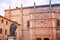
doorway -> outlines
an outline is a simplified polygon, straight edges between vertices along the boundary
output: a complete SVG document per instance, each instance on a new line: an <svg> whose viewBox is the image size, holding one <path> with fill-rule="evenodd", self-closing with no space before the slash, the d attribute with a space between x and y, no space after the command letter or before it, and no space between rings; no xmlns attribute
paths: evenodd
<svg viewBox="0 0 60 40"><path fill-rule="evenodd" d="M49 40L49 38L44 38L44 40Z"/></svg>
<svg viewBox="0 0 60 40"><path fill-rule="evenodd" d="M36 40L42 40L42 38L36 38Z"/></svg>
<svg viewBox="0 0 60 40"><path fill-rule="evenodd" d="M60 40L60 38L57 39Z"/></svg>

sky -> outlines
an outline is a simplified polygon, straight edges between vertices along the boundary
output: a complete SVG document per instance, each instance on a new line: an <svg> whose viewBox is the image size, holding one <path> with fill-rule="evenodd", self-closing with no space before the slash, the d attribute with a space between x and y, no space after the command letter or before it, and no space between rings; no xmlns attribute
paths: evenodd
<svg viewBox="0 0 60 40"><path fill-rule="evenodd" d="M9 5L12 7L10 8L21 7L21 3L24 5L22 6L26 6L24 7L29 6L33 6L35 1L36 5L42 5L49 4L49 0L0 0L0 15L4 16L4 10L9 9ZM52 4L60 3L60 0L51 0Z"/></svg>

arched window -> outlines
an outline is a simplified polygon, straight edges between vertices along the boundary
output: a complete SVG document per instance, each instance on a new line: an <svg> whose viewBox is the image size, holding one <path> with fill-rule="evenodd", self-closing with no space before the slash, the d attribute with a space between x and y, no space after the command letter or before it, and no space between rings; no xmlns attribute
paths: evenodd
<svg viewBox="0 0 60 40"><path fill-rule="evenodd" d="M60 20L58 18L57 21L57 26L60 26Z"/></svg>
<svg viewBox="0 0 60 40"><path fill-rule="evenodd" d="M27 21L27 26L29 29L30 25L30 21Z"/></svg>
<svg viewBox="0 0 60 40"><path fill-rule="evenodd" d="M1 40L1 39L0 38L0 40Z"/></svg>
<svg viewBox="0 0 60 40"><path fill-rule="evenodd" d="M2 28L0 28L0 33L2 33Z"/></svg>
<svg viewBox="0 0 60 40"><path fill-rule="evenodd" d="M7 30L5 30L5 36L7 34Z"/></svg>
<svg viewBox="0 0 60 40"><path fill-rule="evenodd" d="M36 40L42 40L42 38L36 38Z"/></svg>
<svg viewBox="0 0 60 40"><path fill-rule="evenodd" d="M49 40L49 38L44 38L44 40Z"/></svg>
<svg viewBox="0 0 60 40"><path fill-rule="evenodd" d="M3 23L3 19L2 18L1 23Z"/></svg>
<svg viewBox="0 0 60 40"><path fill-rule="evenodd" d="M8 25L8 21L6 21L6 25Z"/></svg>

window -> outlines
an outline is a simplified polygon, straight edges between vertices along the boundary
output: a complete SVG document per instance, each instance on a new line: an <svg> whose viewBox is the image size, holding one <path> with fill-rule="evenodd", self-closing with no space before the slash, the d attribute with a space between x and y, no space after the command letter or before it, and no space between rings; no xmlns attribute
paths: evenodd
<svg viewBox="0 0 60 40"><path fill-rule="evenodd" d="M29 29L30 25L30 21L27 21L27 26Z"/></svg>
<svg viewBox="0 0 60 40"><path fill-rule="evenodd" d="M5 30L5 36L7 34L7 30Z"/></svg>
<svg viewBox="0 0 60 40"><path fill-rule="evenodd" d="M2 33L2 27L0 30L0 33Z"/></svg>
<svg viewBox="0 0 60 40"><path fill-rule="evenodd" d="M1 40L1 39L0 38L0 40Z"/></svg>
<svg viewBox="0 0 60 40"><path fill-rule="evenodd" d="M6 25L8 25L8 21L6 21Z"/></svg>
<svg viewBox="0 0 60 40"><path fill-rule="evenodd" d="M36 40L42 40L42 38L36 38Z"/></svg>
<svg viewBox="0 0 60 40"><path fill-rule="evenodd" d="M57 26L60 26L60 20L58 18L57 21Z"/></svg>
<svg viewBox="0 0 60 40"><path fill-rule="evenodd" d="M44 38L44 40L49 40L49 38Z"/></svg>
<svg viewBox="0 0 60 40"><path fill-rule="evenodd" d="M1 23L3 23L3 19L2 18Z"/></svg>

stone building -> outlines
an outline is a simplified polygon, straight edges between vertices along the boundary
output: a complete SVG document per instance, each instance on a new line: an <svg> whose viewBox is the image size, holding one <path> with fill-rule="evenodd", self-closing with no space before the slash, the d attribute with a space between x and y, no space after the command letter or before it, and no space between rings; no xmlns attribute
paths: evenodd
<svg viewBox="0 0 60 40"><path fill-rule="evenodd" d="M60 37L59 34L60 34L60 23L59 22L60 22L60 4L52 4L52 6L51 6L51 11L49 10L50 7L49 7L49 5L40 5L40 6L36 6L36 9L34 9L34 6L31 6L31 7L22 7L22 8L19 8L17 7L15 9L7 9L7 10L4 10L5 13L5 16L3 18L6 18L6 20L9 19L8 21L11 22L11 21L9 21L9 20L16 21L17 23L21 25L18 28L16 31L17 32L17 37L16 37L16 40L57 40L57 39L60 40L59 36ZM9 34L9 30L6 36ZM1 24L1 25L5 25L5 24ZM6 27L8 29L9 27ZM8 23L10 25L10 23ZM1 17L2 18L2 17ZM4 37L5 38L5 37ZM3 39L4 40L4 39Z"/></svg>
<svg viewBox="0 0 60 40"><path fill-rule="evenodd" d="M13 21L11 21L11 20L4 17L0 15L0 40L7 40L7 35L10 35L10 25L11 25ZM20 26L21 25L16 22L17 26L16 34L19 33L17 32ZM18 36L17 34L16 37Z"/></svg>

